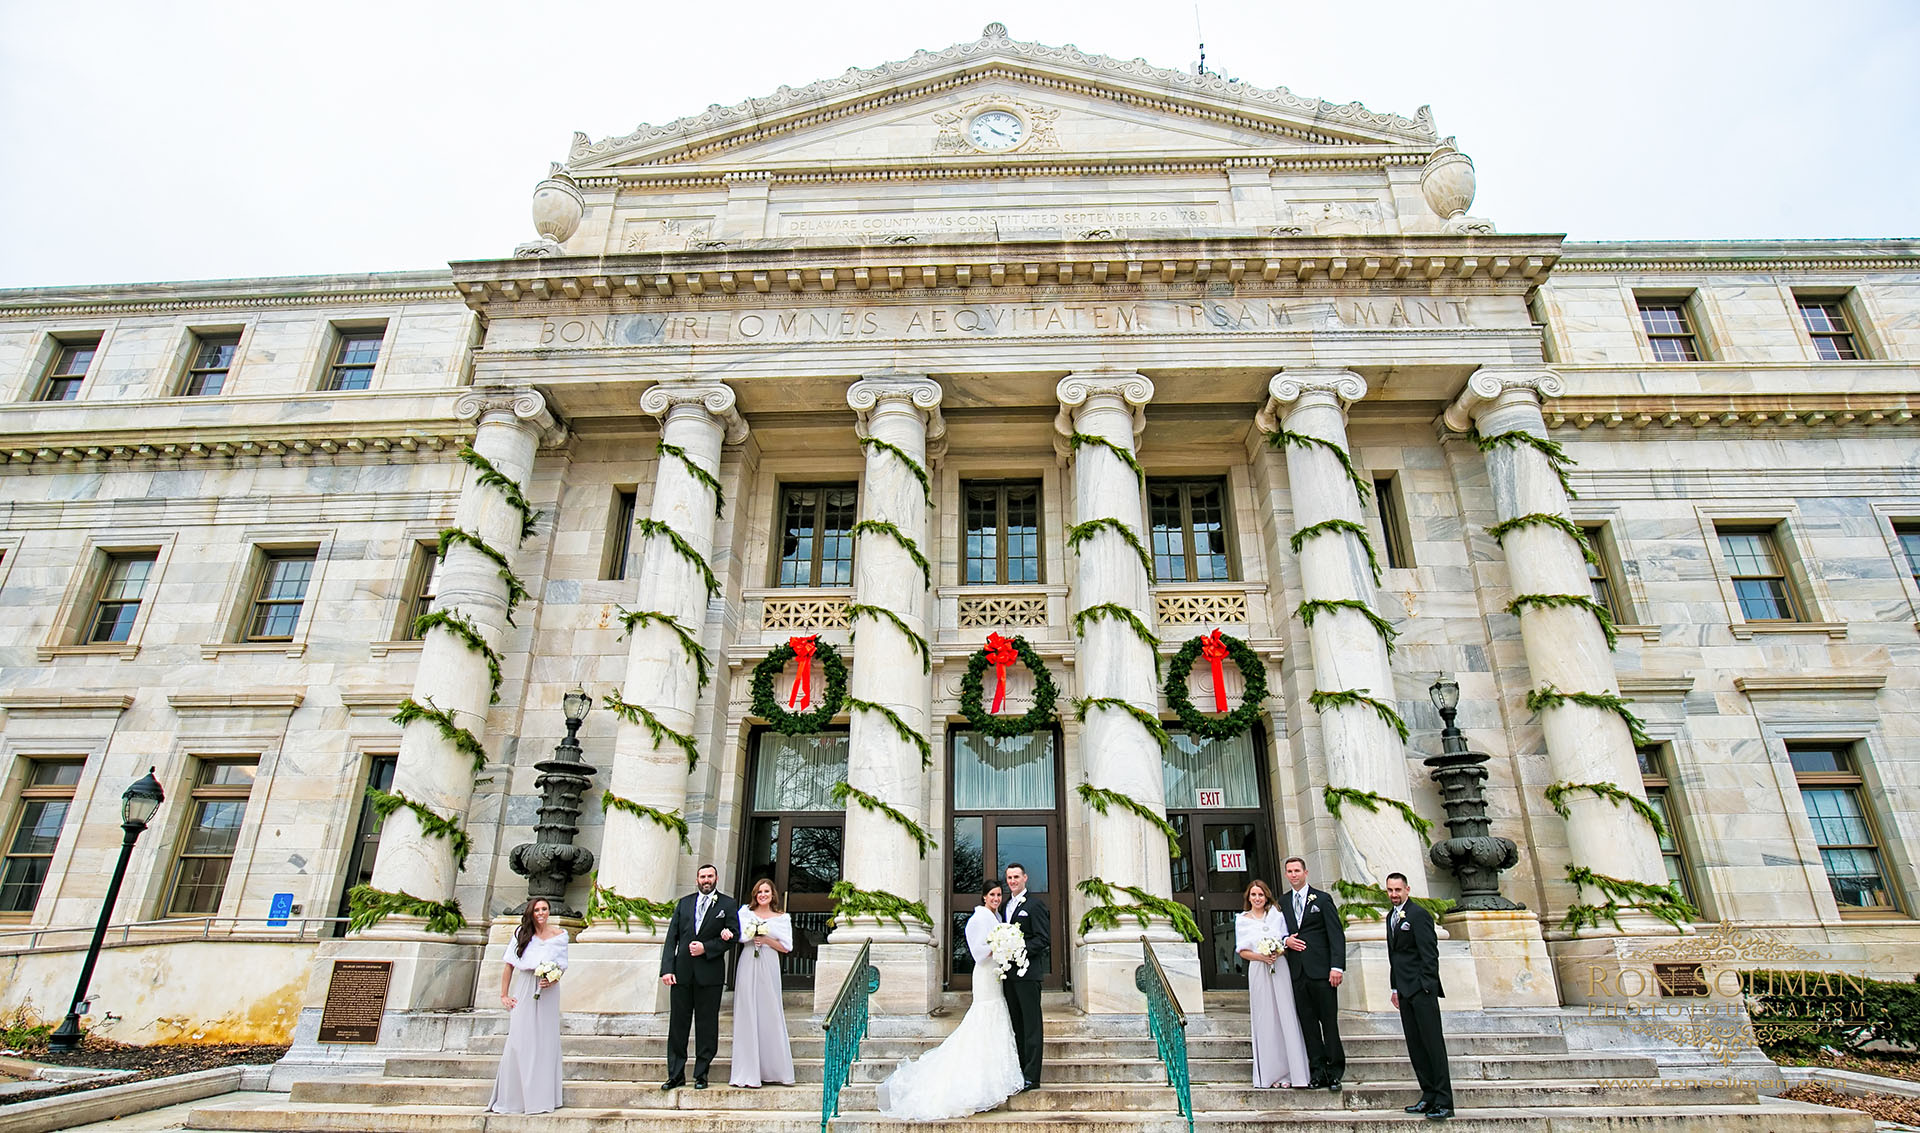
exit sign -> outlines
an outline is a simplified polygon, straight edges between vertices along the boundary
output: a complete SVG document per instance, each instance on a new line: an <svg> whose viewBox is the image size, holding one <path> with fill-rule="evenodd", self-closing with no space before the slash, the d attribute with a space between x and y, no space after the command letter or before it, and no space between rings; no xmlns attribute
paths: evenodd
<svg viewBox="0 0 1920 1133"><path fill-rule="evenodd" d="M1219 808L1224 807L1224 790L1216 789L1196 789L1197 807L1202 808Z"/></svg>
<svg viewBox="0 0 1920 1133"><path fill-rule="evenodd" d="M1214 850L1214 866L1215 872L1243 872L1247 871L1246 858L1246 852L1242 850Z"/></svg>

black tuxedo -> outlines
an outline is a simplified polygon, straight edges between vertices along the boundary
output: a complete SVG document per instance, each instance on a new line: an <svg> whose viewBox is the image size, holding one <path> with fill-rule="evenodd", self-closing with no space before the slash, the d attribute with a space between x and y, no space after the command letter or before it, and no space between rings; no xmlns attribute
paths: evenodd
<svg viewBox="0 0 1920 1133"><path fill-rule="evenodd" d="M1388 913L1387 947L1392 990L1398 995L1398 1007L1411 1062L1422 1091L1422 1100L1436 1107L1453 1108L1450 1075L1438 1000L1445 996L1439 974L1437 936L1431 914L1410 900Z"/></svg>
<svg viewBox="0 0 1920 1133"><path fill-rule="evenodd" d="M1295 909L1295 892L1289 885L1278 898L1290 934L1300 937L1306 949L1284 951L1292 980L1295 1004L1314 1081L1337 1082L1344 1076L1345 1058L1338 1027L1337 989L1328 981L1332 970L1346 967L1346 941L1335 901L1324 891L1308 886L1305 891L1305 909L1297 916Z"/></svg>
<svg viewBox="0 0 1920 1133"><path fill-rule="evenodd" d="M1009 898L1010 922L1020 928L1027 947L1028 969L1024 976L1008 971L1003 987L1025 1082L1039 1084L1043 1061L1044 1033L1041 1012L1041 990L1043 978L1050 972L1051 931L1049 910L1040 898L1029 893L1020 898L1017 907Z"/></svg>
<svg viewBox="0 0 1920 1133"><path fill-rule="evenodd" d="M663 949L660 974L676 977L670 992L670 1021L667 1045L667 1080L674 1083L684 1080L689 1028L696 1032L694 1080L705 1081L718 1047L719 1011L726 978L727 957L737 942L738 903L717 890L711 897L706 916L695 924L699 893L686 895L679 901L669 922ZM703 955L695 957L688 948L696 940L703 944ZM731 929L737 935L734 941L721 940L720 932Z"/></svg>

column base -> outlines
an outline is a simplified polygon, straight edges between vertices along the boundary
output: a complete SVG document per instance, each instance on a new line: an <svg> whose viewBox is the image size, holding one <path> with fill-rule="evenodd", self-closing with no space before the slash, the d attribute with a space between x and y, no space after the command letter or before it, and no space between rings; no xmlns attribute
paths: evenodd
<svg viewBox="0 0 1920 1133"><path fill-rule="evenodd" d="M1189 1016L1205 1014L1198 947L1163 924L1151 928L1101 929L1085 935L1077 948L1075 967L1082 980L1075 990L1076 1003L1088 1014L1142 1015L1146 1010L1144 997L1136 982L1136 970L1146 961L1141 939L1144 935L1162 967L1181 1010Z"/></svg>
<svg viewBox="0 0 1920 1133"><path fill-rule="evenodd" d="M324 1007L335 960L366 960L389 961L393 964L386 1003L386 1011L437 1011L472 1008L485 945L480 940L454 941L442 935L429 939L404 939L355 936L321 942L316 950L313 967L302 1002L304 1008Z"/></svg>
<svg viewBox="0 0 1920 1133"><path fill-rule="evenodd" d="M832 1007L862 948L871 945L868 962L880 972L880 984L870 999L869 1013L877 1015L926 1015L940 1003L941 984L936 943L923 932L909 931L892 940L872 938L831 939L819 948L816 960L813 1011L824 1015ZM847 930L842 929L833 934L836 938Z"/></svg>
<svg viewBox="0 0 1920 1133"><path fill-rule="evenodd" d="M1441 927L1452 939L1466 945L1476 977L1481 1004L1484 1008L1552 1007L1560 1005L1559 989L1553 975L1553 964L1536 915L1527 910L1454 912L1442 919ZM1443 973L1443 982L1452 991L1452 979Z"/></svg>
<svg viewBox="0 0 1920 1133"><path fill-rule="evenodd" d="M1655 961L1693 967L1712 956L1689 957L1672 948L1678 938L1671 925L1656 920L1659 931L1599 932L1587 930L1577 937L1549 938L1546 943L1559 983L1562 1003L1578 1006L1619 1007L1656 1003L1671 997L1663 994ZM1657 950L1671 950L1677 954L1664 959L1648 955ZM1631 929L1643 929L1622 917L1623 925ZM1719 997L1708 979L1708 997Z"/></svg>
<svg viewBox="0 0 1920 1133"><path fill-rule="evenodd" d="M1339 1006L1343 1011L1393 1012L1391 973L1385 938L1385 921L1358 921L1347 928L1347 962L1339 990ZM1442 1006L1447 1011L1482 1010L1481 988L1472 947L1468 942L1450 939L1444 926L1438 930L1439 975L1446 992Z"/></svg>

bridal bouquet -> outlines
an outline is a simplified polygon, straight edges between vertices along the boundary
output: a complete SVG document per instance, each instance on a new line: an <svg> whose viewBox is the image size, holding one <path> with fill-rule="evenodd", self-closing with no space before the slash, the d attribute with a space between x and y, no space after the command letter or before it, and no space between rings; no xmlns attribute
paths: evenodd
<svg viewBox="0 0 1920 1133"><path fill-rule="evenodd" d="M1255 949L1262 956L1278 956L1282 950L1282 945L1280 941L1274 938L1269 937L1259 940Z"/></svg>
<svg viewBox="0 0 1920 1133"><path fill-rule="evenodd" d="M750 941L754 941L754 954L757 958L761 953L761 946L758 942L758 938L768 935L766 922L757 920L750 920L744 927L741 939L743 945Z"/></svg>
<svg viewBox="0 0 1920 1133"><path fill-rule="evenodd" d="M1024 934L1017 925L1002 922L987 933L987 942L992 960L1003 976L1011 969L1016 970L1018 975L1024 976L1028 969L1028 959Z"/></svg>
<svg viewBox="0 0 1920 1133"><path fill-rule="evenodd" d="M558 982L564 970L551 961L544 961L534 966L533 973L537 980L542 980L550 982ZM542 989L537 982L533 998L538 1001Z"/></svg>

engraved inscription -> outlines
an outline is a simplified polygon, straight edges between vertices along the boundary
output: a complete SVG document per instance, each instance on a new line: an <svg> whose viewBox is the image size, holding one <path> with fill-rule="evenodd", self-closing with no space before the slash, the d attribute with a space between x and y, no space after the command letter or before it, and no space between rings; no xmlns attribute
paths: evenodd
<svg viewBox="0 0 1920 1133"><path fill-rule="evenodd" d="M780 217L779 228L784 235L825 235L855 233L919 233L1048 231L1097 228L1219 225L1227 223L1224 209L1215 205L1182 205L1074 208L1061 209L977 210L907 214L791 215Z"/></svg>
<svg viewBox="0 0 1920 1133"><path fill-rule="evenodd" d="M391 961L335 960L333 966L316 1041L322 1044L377 1044L393 966Z"/></svg>

